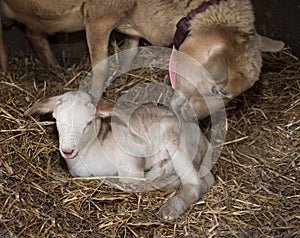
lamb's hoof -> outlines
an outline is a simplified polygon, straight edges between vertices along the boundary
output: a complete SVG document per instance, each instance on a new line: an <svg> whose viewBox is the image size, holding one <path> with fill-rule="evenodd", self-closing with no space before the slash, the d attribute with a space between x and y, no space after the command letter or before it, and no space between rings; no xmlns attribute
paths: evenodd
<svg viewBox="0 0 300 238"><path fill-rule="evenodd" d="M186 209L185 203L180 197L174 196L176 197L171 198L168 202L161 207L159 211L159 215L161 219L169 221L173 221L178 218L181 214L185 212L187 208Z"/></svg>

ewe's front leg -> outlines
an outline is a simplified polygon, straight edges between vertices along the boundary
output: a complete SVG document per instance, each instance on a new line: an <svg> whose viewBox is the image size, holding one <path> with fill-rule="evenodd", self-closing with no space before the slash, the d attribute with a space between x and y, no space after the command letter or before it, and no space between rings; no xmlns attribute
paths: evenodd
<svg viewBox="0 0 300 238"><path fill-rule="evenodd" d="M107 76L108 70L108 60L107 62L108 54L108 46L110 34L119 19L113 16L104 16L101 18L96 18L95 14L89 16L89 10L87 7L84 19L85 23L86 35L90 56L93 75L91 85L91 89L90 93L95 97L99 98L102 94L104 90L104 87Z"/></svg>
<svg viewBox="0 0 300 238"><path fill-rule="evenodd" d="M126 17L127 12L135 6L136 0L116 0L104 1L90 0L88 1L82 1L84 2L81 8L82 15L84 24L85 25L86 35L93 71L91 94L96 97L99 98L103 93L107 76L108 68L108 63L105 59L107 58L108 54L108 44L111 31L114 29L123 17Z"/></svg>
<svg viewBox="0 0 300 238"><path fill-rule="evenodd" d="M124 51L119 55L121 55L120 60L120 69L122 72L126 72L129 70L132 63L134 59L138 52L137 46L138 48L139 44L139 37L133 36L127 36L124 42L123 49Z"/></svg>
<svg viewBox="0 0 300 238"><path fill-rule="evenodd" d="M87 41L90 55L93 77L92 75L91 89L90 93L95 97L98 98L101 96L104 90L104 87L107 76L108 70L108 61L106 60L108 56L108 45L110 30L107 29L104 31L99 23L95 24L88 24L86 27L86 33Z"/></svg>

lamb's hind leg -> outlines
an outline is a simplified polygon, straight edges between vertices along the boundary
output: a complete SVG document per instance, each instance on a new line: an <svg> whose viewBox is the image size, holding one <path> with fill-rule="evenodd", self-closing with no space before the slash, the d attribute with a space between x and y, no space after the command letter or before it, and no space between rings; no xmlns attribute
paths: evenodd
<svg viewBox="0 0 300 238"><path fill-rule="evenodd" d="M169 190L172 189L179 187L181 183L180 180L179 176L175 173L173 164L171 160L172 159L168 159L154 165L149 171L145 172L145 178L151 181L155 186L160 188L161 189Z"/></svg>
<svg viewBox="0 0 300 238"><path fill-rule="evenodd" d="M180 178L175 174L173 174L166 178L162 179L157 182L157 186L162 189L169 190L174 189L179 187L181 183L180 180Z"/></svg>
<svg viewBox="0 0 300 238"><path fill-rule="evenodd" d="M117 160L114 162L118 167L118 174L120 178L120 181L126 183L133 183L140 184L142 180L138 180L144 178L144 159L141 157L137 157L125 154L118 153L115 155L123 158L121 160Z"/></svg>

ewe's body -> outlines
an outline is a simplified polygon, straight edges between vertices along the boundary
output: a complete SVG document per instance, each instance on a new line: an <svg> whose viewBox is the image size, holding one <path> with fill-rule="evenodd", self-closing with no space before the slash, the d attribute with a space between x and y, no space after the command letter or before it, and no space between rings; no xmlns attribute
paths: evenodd
<svg viewBox="0 0 300 238"><path fill-rule="evenodd" d="M172 111L162 106L144 105L135 110L130 116L129 124L126 123L126 112L117 111L112 124L103 121L105 117L111 116L113 107L100 100L97 109L91 97L86 92L69 92L59 96L53 97L34 104L25 114L52 112L57 121L57 127L59 134L59 148L68 165L71 174L75 176L97 176L116 175L120 176L122 181L127 181L127 177L145 177L151 180L161 179L161 187L168 185L163 183L175 175L179 178L182 185L176 196L172 198L161 208L160 213L163 218L168 219L176 218L212 186L215 180L210 172L211 166L211 148L207 140L201 133L196 123L191 125L192 131L183 131L180 122ZM199 136L198 141L193 140ZM111 130L111 126L117 128ZM181 136L187 133L186 137Z"/></svg>

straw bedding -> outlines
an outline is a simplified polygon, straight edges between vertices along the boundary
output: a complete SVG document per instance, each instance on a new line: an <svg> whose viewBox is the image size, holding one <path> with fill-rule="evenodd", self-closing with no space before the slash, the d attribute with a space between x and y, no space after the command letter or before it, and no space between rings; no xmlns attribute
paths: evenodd
<svg viewBox="0 0 300 238"><path fill-rule="evenodd" d="M228 130L225 144L219 160L212 170L218 183L183 215L174 222L162 222L157 216L159 207L176 191L155 191L143 193L127 192L118 189L111 183L98 179L74 179L69 175L65 164L58 151L58 138L53 118L49 115L25 118L22 113L35 101L39 98L56 95L77 88L80 81L89 72L89 63L87 57L77 64L62 67L54 72L46 71L37 60L13 53L10 57L10 69L12 73L1 75L0 90L0 237L230 237L300 237L300 61L287 49L278 54L264 54L264 66L261 78L251 89L231 102L227 105ZM114 101L120 96L121 92L140 82L159 82L168 83L168 72L152 69L141 69L124 76L109 88L104 96ZM209 118L201 122L204 131L209 131Z"/></svg>

